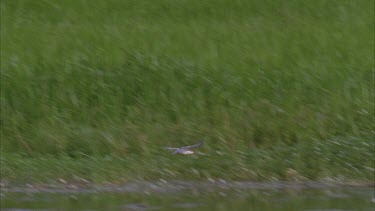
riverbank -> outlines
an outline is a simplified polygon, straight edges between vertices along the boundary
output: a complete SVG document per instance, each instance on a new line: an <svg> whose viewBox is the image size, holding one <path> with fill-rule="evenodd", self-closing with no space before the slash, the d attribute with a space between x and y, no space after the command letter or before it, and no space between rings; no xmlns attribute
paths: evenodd
<svg viewBox="0 0 375 211"><path fill-rule="evenodd" d="M198 1L125 1L121 0L101 1L10 1L1 1L1 84L0 95L1 149L0 162L1 178L11 183L32 184L36 183L73 182L79 178L97 184L106 182L119 183L141 179L148 180L206 180L210 179L268 181L318 181L328 179L335 181L372 181L374 177L374 119L375 115L373 2L368 0L352 1L335 0L297 1ZM162 147L176 147L194 144L201 139L205 140L205 146L198 149L206 155L183 156L171 154Z"/></svg>
<svg viewBox="0 0 375 211"><path fill-rule="evenodd" d="M299 182L287 182L283 181L263 182L239 181L230 181L221 179L215 180L212 179L203 181L186 181L172 180L168 181L160 179L160 180L151 182L142 180L118 184L108 182L105 184L91 184L87 182L73 183L68 184L64 181L60 180L59 183L49 184L20 184L16 185L3 182L0 183L2 193L76 193L142 193L165 193L167 194L179 192L188 192L192 191L203 192L228 191L265 190L270 190L274 191L281 190L302 190L307 189L311 190L340 189L350 188L355 189L367 189L375 187L375 182L353 182L349 183L329 181L324 181L316 182L311 181Z"/></svg>
<svg viewBox="0 0 375 211"><path fill-rule="evenodd" d="M314 141L302 144L292 145L276 145L271 148L263 149L233 149L229 147L215 148L214 144L207 143L199 150L203 155L196 154L190 155L174 155L160 146L153 146L152 150L138 154L129 154L125 156L90 156L82 154L74 158L68 155L43 155L35 156L5 153L1 153L1 178L10 182L31 183L54 183L60 180L71 182L82 180L92 183L99 183L108 182L121 183L140 179L147 180L198 180L216 179L262 181L312 181L329 180L337 182L364 181L373 181L375 159L373 155L374 142L370 140L347 140L333 139L324 141Z"/></svg>

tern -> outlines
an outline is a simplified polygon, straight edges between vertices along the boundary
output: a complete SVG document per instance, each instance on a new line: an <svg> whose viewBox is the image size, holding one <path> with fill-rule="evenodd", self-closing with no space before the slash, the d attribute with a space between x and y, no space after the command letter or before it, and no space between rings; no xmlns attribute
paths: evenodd
<svg viewBox="0 0 375 211"><path fill-rule="evenodd" d="M179 147L181 148L169 147L165 147L165 149L172 151L173 151L172 154L182 154L186 155L195 153L194 152L193 149L197 148L203 145L204 143L204 141L200 141L199 143L189 146Z"/></svg>

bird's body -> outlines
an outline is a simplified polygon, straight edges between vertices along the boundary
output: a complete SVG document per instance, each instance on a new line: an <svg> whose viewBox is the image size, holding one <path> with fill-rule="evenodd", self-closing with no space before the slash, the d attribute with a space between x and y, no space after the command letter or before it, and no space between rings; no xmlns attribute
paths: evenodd
<svg viewBox="0 0 375 211"><path fill-rule="evenodd" d="M184 150L180 151L174 152L174 154L179 154L177 153L181 154L185 154L185 155L189 154L193 154L194 152L190 150Z"/></svg>
<svg viewBox="0 0 375 211"><path fill-rule="evenodd" d="M180 148L169 147L165 147L165 149L173 151L172 154L182 154L187 155L195 153L193 152L195 151L191 150L199 147L203 145L204 143L204 141L200 141L199 143L189 146L180 147Z"/></svg>

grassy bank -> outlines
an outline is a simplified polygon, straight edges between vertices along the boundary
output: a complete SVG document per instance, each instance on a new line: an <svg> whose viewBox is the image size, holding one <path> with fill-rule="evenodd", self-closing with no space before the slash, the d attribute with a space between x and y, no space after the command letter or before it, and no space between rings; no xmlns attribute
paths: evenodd
<svg viewBox="0 0 375 211"><path fill-rule="evenodd" d="M101 183L106 181L115 182L124 182L144 179L153 181L161 179L168 180L182 179L191 180L223 179L234 180L273 181L273 180L300 181L314 180L332 182L362 182L366 181L373 182L374 166L373 150L375 143L370 141L357 143L353 140L344 141L337 139L326 141L324 144L318 141L307 144L290 146L278 146L271 149L254 149L250 151L229 151L225 149L215 151L204 149L200 150L207 155L193 156L176 156L157 148L153 149L148 155L133 154L126 156L108 156L104 157L81 155L78 159L67 155L43 155L31 157L20 154L6 154L2 156L0 162L5 181L11 182L38 183L55 183L62 179L71 182L82 183L81 178L96 183Z"/></svg>
<svg viewBox="0 0 375 211"><path fill-rule="evenodd" d="M192 173L177 164L181 162L198 171L196 179L205 174L241 178L283 178L287 168L292 168L308 178L318 178L325 175L341 175L348 178L371 179L374 167L373 147L374 126L374 6L373 1L245 1L72 1L14 1L6 0L1 3L1 172L3 177L16 179L31 175L41 179L60 174L63 167L70 176L77 174L93 178L113 179L132 176L157 177L168 175L156 170L165 168L176 173L176 177L189 177ZM165 144L175 146L193 143L198 139L205 139L207 144L204 150L211 155L200 159L178 158L176 165L169 164L176 159L159 151ZM315 146L322 146L329 153L318 155L321 159L306 161ZM342 151L345 155L338 157L341 142L353 146ZM252 168L254 172L235 176L241 168ZM296 164L289 164L285 160L292 151ZM268 155L272 164L264 165ZM221 165L211 166L220 161ZM349 171L353 167L359 171Z"/></svg>

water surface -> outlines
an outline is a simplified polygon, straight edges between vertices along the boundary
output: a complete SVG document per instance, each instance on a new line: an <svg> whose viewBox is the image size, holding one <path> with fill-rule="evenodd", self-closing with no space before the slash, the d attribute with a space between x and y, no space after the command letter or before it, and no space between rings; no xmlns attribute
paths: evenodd
<svg viewBox="0 0 375 211"><path fill-rule="evenodd" d="M49 210L134 210L199 210L203 211L210 210L262 210L269 211L274 210L291 211L295 210L308 211L331 211L358 210L373 211L375 205L373 201L374 193L373 187L332 186L321 184L310 184L256 183L228 183L224 181L217 183L175 182L153 183L136 183L121 185L100 186L84 188L74 186L60 187L35 187L3 188L1 196L1 210L24 211Z"/></svg>

